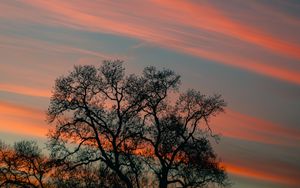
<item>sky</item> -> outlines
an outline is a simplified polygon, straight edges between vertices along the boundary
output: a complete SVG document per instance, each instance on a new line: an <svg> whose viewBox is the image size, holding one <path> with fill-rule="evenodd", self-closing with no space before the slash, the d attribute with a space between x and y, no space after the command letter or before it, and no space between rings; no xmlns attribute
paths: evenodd
<svg viewBox="0 0 300 188"><path fill-rule="evenodd" d="M214 144L214 148L228 172L234 188L295 188L300 186L300 37L300 0L264 0L241 1L237 0L221 1L190 1L164 0L100 1L26 0L22 1L12 0L1 0L0 8L0 139L10 143L22 139L34 139L43 144L46 140L46 134L50 126L46 122L46 112L54 83L56 78L71 71L74 65L90 64L99 66L104 59L121 59L125 61L125 66L128 73L141 73L143 68L150 65L162 68L170 68L182 76L182 90L194 88L208 95L220 93L228 104L226 112L210 120L212 130L222 136L219 144Z"/></svg>

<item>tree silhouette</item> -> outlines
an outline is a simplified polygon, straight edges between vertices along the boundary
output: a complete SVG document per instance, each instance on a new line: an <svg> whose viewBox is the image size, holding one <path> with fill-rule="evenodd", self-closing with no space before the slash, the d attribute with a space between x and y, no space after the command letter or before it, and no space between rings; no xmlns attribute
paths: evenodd
<svg viewBox="0 0 300 188"><path fill-rule="evenodd" d="M156 175L159 181L159 187L166 187L170 184L178 184L183 187L198 187L203 186L209 183L216 183L222 185L226 185L226 175L224 169L220 168L207 138L207 133L211 133L208 121L210 117L215 115L223 110L225 103L221 96L217 95L210 97L205 96L194 90L189 90L185 93L181 94L175 104L171 105L167 98L170 91L168 90L176 89L179 81L179 77L169 70L158 71L153 67L145 69L144 74L146 81L144 88L147 94L145 108L143 109L146 113L144 116L144 121L149 122L144 125L147 129L141 138L150 144L146 145L151 148L151 153L145 161ZM201 123L205 123L206 127L200 127Z"/></svg>
<svg viewBox="0 0 300 188"><path fill-rule="evenodd" d="M127 187L139 186L139 175L141 171L139 157L134 154L141 142L138 138L143 132L142 120L138 114L143 108L144 94L132 93L132 89L136 90L137 84L142 84L137 80L133 83L134 76L124 77L124 69L120 61L110 62L107 61L98 69L92 66L76 66L74 71L67 76L58 78L56 82L53 95L48 112L50 122L56 122L57 126L50 135L51 140L50 145L52 152L52 157L65 162L72 168L84 164L88 164L96 161L100 161L116 173L120 180L124 182ZM69 142L73 146L66 146Z"/></svg>
<svg viewBox="0 0 300 188"><path fill-rule="evenodd" d="M4 142L0 141L0 187L40 187L42 188L46 186L47 179L50 175L50 173L52 166L51 162L44 156L42 154L36 143L32 141L24 141L16 142L13 147L6 145Z"/></svg>
<svg viewBox="0 0 300 188"><path fill-rule="evenodd" d="M36 187L43 188L47 187L56 188L82 188L89 187L87 188L99 187L108 188L112 187L116 188L125 186L124 183L120 182L118 176L108 168L103 167L102 165L89 164L85 165L81 165L71 169L66 167L66 164L62 164L60 161L52 160L47 156L42 154L41 150L35 141L20 141L15 143L12 147L0 141L0 187L6 187L38 188Z"/></svg>
<svg viewBox="0 0 300 188"><path fill-rule="evenodd" d="M107 188L111 188L123 187L125 186L123 182L119 181L119 179L114 172L112 172L109 168L105 168L101 165L89 164L85 165L82 165L72 169L73 170L67 169L63 167L56 168L55 172L52 175L52 182L53 187L64 188L70 188L68 187L77 188L86 188L84 187L92 188L96 187Z"/></svg>
<svg viewBox="0 0 300 188"><path fill-rule="evenodd" d="M208 139L211 133L208 121L211 116L223 111L225 104L220 95L206 96L195 90L190 90L180 95L175 104L170 103L171 99L175 98L179 88L180 76L168 69L158 70L154 67L146 67L141 76L133 75L126 76L122 61L104 61L103 65L98 68L91 66L75 66L74 70L67 75L59 77L56 81L48 112L49 122L56 124L49 135L50 139L49 146L51 150L51 157L72 169L82 165L92 164L96 162L113 172L120 181L129 188L134 187L141 187L142 179L152 173L156 176L158 186L162 188L172 184L184 187L199 187L209 184L225 185L227 178L225 171L219 164Z"/></svg>

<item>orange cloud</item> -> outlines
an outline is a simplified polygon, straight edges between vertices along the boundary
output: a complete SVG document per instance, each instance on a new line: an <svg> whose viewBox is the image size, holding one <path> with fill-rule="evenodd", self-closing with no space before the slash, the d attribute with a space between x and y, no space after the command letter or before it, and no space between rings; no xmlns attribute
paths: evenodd
<svg viewBox="0 0 300 188"><path fill-rule="evenodd" d="M40 89L29 87L19 85L15 85L9 84L0 83L0 91L6 91L14 93L17 93L22 95L26 95L38 97L45 97L49 98L51 95L51 90L46 90Z"/></svg>
<svg viewBox="0 0 300 188"><path fill-rule="evenodd" d="M156 1L156 3L165 7L166 8L171 8L173 13L175 13L178 15L189 15L192 17L182 16L177 16L176 19L181 21L181 24L187 24L197 28L201 28L224 34L232 37L237 38L246 42L261 46L272 51L299 59L300 57L300 46L285 41L274 37L269 33L268 34L264 33L258 28L254 28L245 24L239 23L232 20L221 10L206 3L198 4L186 1ZM183 14L179 14L180 11Z"/></svg>
<svg viewBox="0 0 300 188"><path fill-rule="evenodd" d="M4 118L0 116L1 117L0 124L0 131L3 132L18 134L29 136L44 137L45 137L48 132L48 130L47 126L43 127L41 125L37 125L30 122L26 122L21 120L16 120L12 121L10 118L9 120Z"/></svg>
<svg viewBox="0 0 300 188"><path fill-rule="evenodd" d="M220 132L223 136L239 139L245 140L265 143L270 144L274 144L291 146L295 146L299 143L300 139L300 134L299 130L290 129L280 125L264 120L253 117L236 112L229 110L227 110L225 114L221 114L211 120L212 128L216 132Z"/></svg>
<svg viewBox="0 0 300 188"><path fill-rule="evenodd" d="M9 115L9 114L21 116L26 117L31 117L37 119L41 119L45 117L45 112L43 112L40 110L32 108L22 106L10 103L4 101L0 101L0 110L1 114L4 114Z"/></svg>
<svg viewBox="0 0 300 188"><path fill-rule="evenodd" d="M243 166L240 166L228 163L224 163L224 165L230 174L234 174L235 175L244 177L249 178L266 181L274 182L278 183L292 186L296 186L299 185L300 182L296 178L288 176L285 176L281 174L274 174L273 172L269 171L267 172L258 170L252 166L252 168L247 167ZM253 165L256 166L258 165Z"/></svg>
<svg viewBox="0 0 300 188"><path fill-rule="evenodd" d="M48 128L45 121L46 115L44 114L46 113L39 110L27 107L1 101L0 102L0 130L1 132L5 132L28 135L42 137L44 137L48 131Z"/></svg>
<svg viewBox="0 0 300 188"><path fill-rule="evenodd" d="M232 66L277 79L300 85L300 72L295 69L290 69L283 63L279 66L272 63L273 60L254 59L253 56L241 54L235 51L235 48L245 47L249 44L255 45L270 51L277 55L282 55L289 58L300 59L300 46L280 38L273 37L271 33L265 33L260 29L243 23L237 22L231 19L221 10L209 4L203 4L200 5L185 1L153 1L146 6L141 4L139 9L133 10L133 6L108 2L101 3L101 6L90 2L85 2L85 4L56 1L31 1L30 4L51 14L50 19L45 22L50 24L54 23L69 27L97 32L112 33L137 38L157 45L211 60L220 63ZM236 39L235 44L228 43L228 38ZM227 45L231 46L232 52L224 51ZM213 46L205 46L203 40ZM207 32L212 33L214 37L206 35ZM222 41L225 46L221 45L218 41ZM101 13L97 10L101 8Z"/></svg>

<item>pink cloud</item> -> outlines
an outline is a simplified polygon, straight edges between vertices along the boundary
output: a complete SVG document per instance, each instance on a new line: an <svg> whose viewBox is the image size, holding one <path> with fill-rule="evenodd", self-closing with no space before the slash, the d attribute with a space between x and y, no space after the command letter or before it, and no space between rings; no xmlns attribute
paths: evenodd
<svg viewBox="0 0 300 188"><path fill-rule="evenodd" d="M209 4L195 4L191 2L183 1L154 1L144 5L134 2L141 7L137 10L130 3L124 4L117 4L113 2L103 2L99 3L87 2L83 3L79 2L75 3L56 1L35 1L27 2L45 12L48 16L44 23L53 24L53 22L61 26L97 32L111 33L136 38L157 45L217 62L277 79L282 80L296 84L300 84L300 72L296 69L289 69L283 62L279 65L272 63L273 59L268 60L255 58L249 55L241 54L234 48L243 48L248 49L248 45L256 45L258 50L261 48L285 58L300 59L300 46L284 39L274 37L271 33L267 33L259 28L232 20L221 10ZM216 41L212 37L206 35L207 31L215 35ZM226 46L232 46L232 52L226 51ZM204 42L208 42L211 46L206 46ZM236 45L229 42L235 40Z"/></svg>
<svg viewBox="0 0 300 188"><path fill-rule="evenodd" d="M227 110L225 114L221 114L218 116L212 119L211 123L212 125L212 129L222 134L223 136L237 139L258 142L269 144L281 145L288 146L297 146L300 140L300 131L298 130L288 128L283 125L281 125L262 119L261 119L230 110Z"/></svg>

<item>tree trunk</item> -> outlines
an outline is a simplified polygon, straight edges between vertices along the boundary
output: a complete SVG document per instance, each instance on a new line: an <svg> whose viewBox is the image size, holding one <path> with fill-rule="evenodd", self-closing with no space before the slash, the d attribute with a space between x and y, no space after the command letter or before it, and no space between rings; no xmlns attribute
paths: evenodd
<svg viewBox="0 0 300 188"><path fill-rule="evenodd" d="M167 188L168 184L168 180L167 173L163 173L161 176L161 178L159 178L159 188Z"/></svg>
<svg viewBox="0 0 300 188"><path fill-rule="evenodd" d="M129 178L123 174L120 170L117 169L116 171L121 180L125 183L127 188L133 188L133 185Z"/></svg>
<svg viewBox="0 0 300 188"><path fill-rule="evenodd" d="M161 180L159 183L159 188L167 188L167 184L168 185L166 180Z"/></svg>

